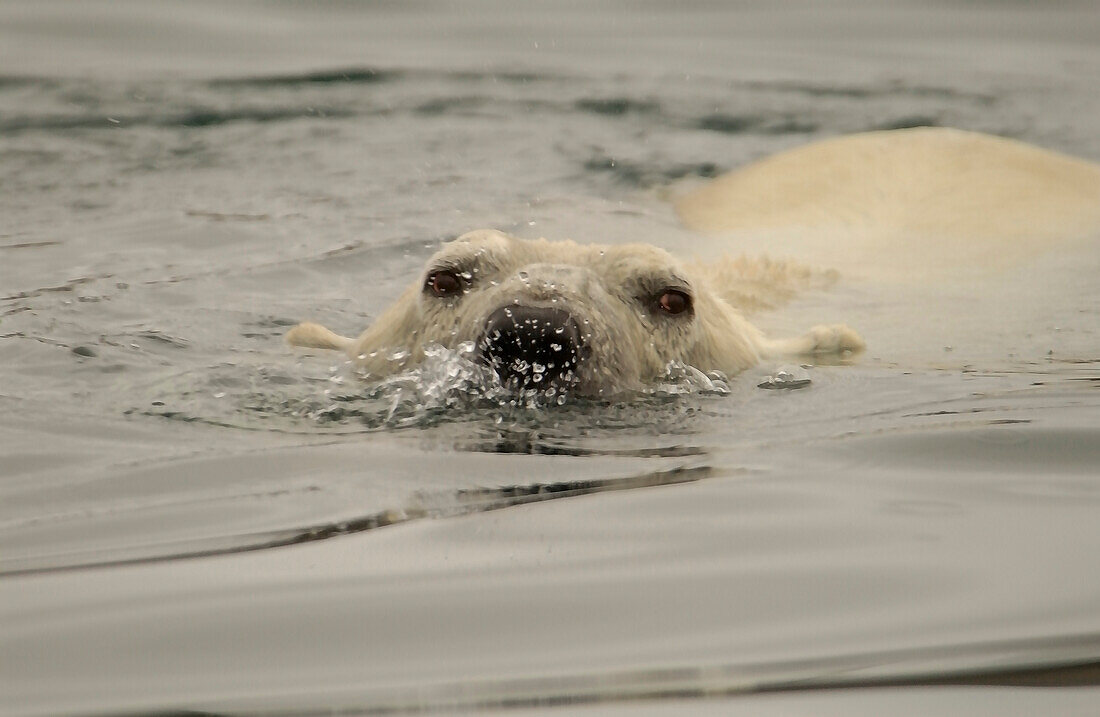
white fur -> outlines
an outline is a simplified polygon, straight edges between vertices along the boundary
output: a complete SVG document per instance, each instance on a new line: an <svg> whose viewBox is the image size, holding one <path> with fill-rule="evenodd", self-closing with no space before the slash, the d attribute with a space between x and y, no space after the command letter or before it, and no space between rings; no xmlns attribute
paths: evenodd
<svg viewBox="0 0 1100 717"><path fill-rule="evenodd" d="M1100 165L1012 140L957 129L924 127L835 137L775 154L731 171L675 199L675 208L683 224L702 233L721 235L720 248L782 243L784 250L814 264L841 268L847 277L880 277L892 283L930 281L946 274L971 275L1021 267L1059 245L1096 237L1100 232Z"/></svg>
<svg viewBox="0 0 1100 717"><path fill-rule="evenodd" d="M680 361L705 371L718 370L732 375L756 364L763 355L838 353L863 349L863 340L851 329L843 325L817 327L801 338L770 341L741 315L734 303L750 308L776 304L812 277L809 272L781 262L736 260L702 266L683 264L662 249L642 244L614 246L582 245L571 241L523 240L491 229L467 233L440 249L421 274L377 321L356 339L343 338L316 324L302 324L289 331L287 341L298 346L344 350L370 377L380 378L419 363L425 347L435 343L451 348L480 338L488 315L505 305L552 306L567 309L580 326L591 355L577 369L579 392L589 395L610 395L644 386L661 375L670 361ZM468 277L469 286L459 297L441 298L424 289L427 275L439 268L455 269ZM681 288L693 297L693 312L672 317L656 310L652 299L668 287Z"/></svg>

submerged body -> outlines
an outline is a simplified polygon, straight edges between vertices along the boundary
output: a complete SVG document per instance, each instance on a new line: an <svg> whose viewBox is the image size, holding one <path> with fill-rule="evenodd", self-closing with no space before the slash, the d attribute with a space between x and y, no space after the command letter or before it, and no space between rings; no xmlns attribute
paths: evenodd
<svg viewBox="0 0 1100 717"><path fill-rule="evenodd" d="M1015 269L1068 242L1093 239L1100 233L1100 165L1003 137L943 127L922 127L839 136L787 150L731 171L675 199L675 211L684 225L701 233L721 236L726 247L745 236L751 242L779 242L802 260L842 268L846 276L878 277L891 283L939 280L948 273L964 276Z"/></svg>
<svg viewBox="0 0 1100 717"><path fill-rule="evenodd" d="M810 272L771 262L726 261L706 266L681 263L661 248L640 244L612 246L578 244L572 241L524 240L491 229L467 233L442 248L428 263L424 272L376 322L356 339L341 337L315 324L299 324L288 333L287 341L298 346L344 350L369 378L382 378L417 364L433 344L453 349L469 343L503 380L523 387L567 389L588 396L609 396L643 387L661 376L670 362L681 362L705 372L737 373L755 365L764 355L854 352L863 348L862 338L846 325L818 326L799 339L769 340L737 310L769 303L810 278Z"/></svg>

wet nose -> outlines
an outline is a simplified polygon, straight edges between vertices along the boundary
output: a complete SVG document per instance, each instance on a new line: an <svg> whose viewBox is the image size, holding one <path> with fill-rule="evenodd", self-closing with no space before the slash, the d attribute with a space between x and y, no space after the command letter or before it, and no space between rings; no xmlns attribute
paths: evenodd
<svg viewBox="0 0 1100 717"><path fill-rule="evenodd" d="M487 317L484 336L478 344L482 355L505 383L516 383L523 388L537 388L573 379L583 350L583 340L579 325L569 312L556 308L514 305L502 307Z"/></svg>

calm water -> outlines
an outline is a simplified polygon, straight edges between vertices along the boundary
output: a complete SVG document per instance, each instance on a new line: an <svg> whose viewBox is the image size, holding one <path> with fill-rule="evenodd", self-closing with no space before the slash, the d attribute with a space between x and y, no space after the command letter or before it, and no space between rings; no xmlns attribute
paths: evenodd
<svg viewBox="0 0 1100 717"><path fill-rule="evenodd" d="M447 383L446 365L379 389L361 386L340 359L297 356L281 342L287 326L310 317L348 335L362 329L404 288L439 242L476 227L603 242L648 241L690 256L724 249L678 226L666 194L770 153L843 132L931 124L985 130L1100 162L1100 15L1090 3L613 3L299 3L8 2L0 5L0 670L0 711L23 714L112 714L176 709L291 714L505 708L600 714L616 710L766 714L1094 714L1097 688L945 687L955 679L988 685L1026 668L1023 680L1095 684L1100 642L1100 244L1096 237L999 273L965 272L914 285L866 278L854 260L836 287L754 320L778 334L842 319L863 331L870 350L850 365L805 367L811 386L792 392L756 388L782 365L766 364L718 388L680 381L620 406L577 403L551 409L488 404ZM852 685L941 684L937 687L743 695L751 691ZM783 256L772 240L731 248Z"/></svg>

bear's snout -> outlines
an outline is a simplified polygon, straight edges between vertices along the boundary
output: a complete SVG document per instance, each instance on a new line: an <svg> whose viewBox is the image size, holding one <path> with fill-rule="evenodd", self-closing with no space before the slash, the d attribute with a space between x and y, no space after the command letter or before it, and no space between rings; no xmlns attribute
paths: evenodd
<svg viewBox="0 0 1100 717"><path fill-rule="evenodd" d="M576 369L585 351L585 341L579 324L569 312L560 308L517 305L507 305L492 312L486 319L484 333L477 345L482 357L495 371L503 382L527 389L540 389L577 382Z"/></svg>

